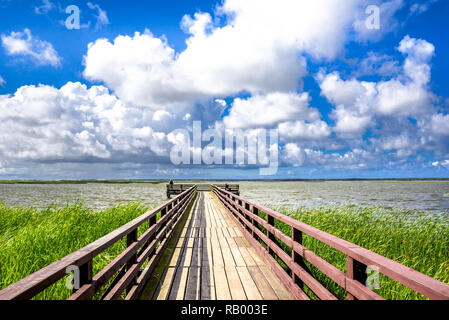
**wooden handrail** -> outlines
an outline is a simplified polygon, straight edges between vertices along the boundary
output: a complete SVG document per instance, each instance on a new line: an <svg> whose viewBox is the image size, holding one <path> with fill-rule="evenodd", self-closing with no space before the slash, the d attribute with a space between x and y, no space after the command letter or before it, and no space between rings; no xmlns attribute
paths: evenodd
<svg viewBox="0 0 449 320"><path fill-rule="evenodd" d="M117 272L121 270L104 295L103 299L116 299L126 290L126 299L135 298L143 288L146 280L158 261L180 218L187 210L196 192L196 186L193 186L178 196L149 211L99 239L57 261L0 291L0 300L23 300L32 298L65 276L67 268L75 266L80 269L80 288L74 292L69 299L73 300L80 299L91 299ZM127 249L94 276L92 272L93 258L113 245L124 237L127 237ZM149 228L138 238L138 227L149 221ZM148 258L149 262L143 273L140 268ZM157 221L157 213L160 213L160 217Z"/></svg>
<svg viewBox="0 0 449 320"><path fill-rule="evenodd" d="M449 300L449 285L432 278L392 260L294 219L268 208L254 203L213 185L212 189L219 199L245 230L244 234L247 239L269 262L273 270L298 299L305 299L309 298L302 289L302 284L306 284L320 299L335 299L335 297L315 279L311 276L305 265L304 260L310 263L341 287L347 291L349 299L384 299L364 285L367 266L375 267L384 275L431 299ZM347 255L347 273L343 272L302 245L302 233L304 233ZM274 220L280 221L290 226L292 235L288 236L274 226ZM277 238L291 249L293 255L289 256L276 242ZM275 254L291 271L292 275L288 274L279 264L275 258ZM266 220L258 216L259 211L266 214ZM259 229L258 224L262 225L266 230L265 232ZM261 245L260 240L266 245L266 249Z"/></svg>

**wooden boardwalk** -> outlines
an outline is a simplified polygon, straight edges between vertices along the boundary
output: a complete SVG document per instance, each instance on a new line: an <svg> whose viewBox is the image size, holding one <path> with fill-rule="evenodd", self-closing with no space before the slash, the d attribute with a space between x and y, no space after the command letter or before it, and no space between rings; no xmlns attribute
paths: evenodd
<svg viewBox="0 0 449 320"><path fill-rule="evenodd" d="M140 299L177 300L263 300L294 299L265 262L243 236L240 228L223 206L211 192L199 192L192 210L180 225L173 238L169 243L159 263L153 271Z"/></svg>

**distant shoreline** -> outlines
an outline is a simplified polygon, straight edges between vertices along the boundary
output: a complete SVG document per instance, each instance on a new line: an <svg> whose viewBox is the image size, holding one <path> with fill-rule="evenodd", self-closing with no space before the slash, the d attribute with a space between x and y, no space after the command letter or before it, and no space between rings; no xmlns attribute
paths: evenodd
<svg viewBox="0 0 449 320"><path fill-rule="evenodd" d="M230 181L237 182L235 181L248 182L319 182L342 181L375 181L386 182L390 181L395 182L410 182L417 181L415 182L449 181L449 178L375 178L371 179L363 178L349 178L347 179L343 178L339 179L335 178L336 179L174 179L174 183L189 183L194 182L217 181L217 182L224 181ZM155 184L168 183L170 179L152 179L154 180L146 179L117 180L111 179L113 180L0 180L0 184L86 184L90 183L117 184L146 183Z"/></svg>

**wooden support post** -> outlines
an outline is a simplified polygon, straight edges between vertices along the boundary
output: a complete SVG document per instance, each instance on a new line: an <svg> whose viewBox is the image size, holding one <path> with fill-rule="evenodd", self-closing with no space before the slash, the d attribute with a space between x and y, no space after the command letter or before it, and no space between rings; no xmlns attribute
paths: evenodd
<svg viewBox="0 0 449 320"><path fill-rule="evenodd" d="M167 208L165 207L163 208L162 208L160 212L161 212L161 218L165 216L167 213Z"/></svg>
<svg viewBox="0 0 449 320"><path fill-rule="evenodd" d="M131 246L133 243L137 241L138 237L138 228L137 228L128 234L126 239L127 241L127 247ZM137 261L137 253L133 255L132 255L126 264L126 269L129 270ZM137 282L137 275L131 282L128 287L127 290L128 293L129 291L133 285Z"/></svg>
<svg viewBox="0 0 449 320"><path fill-rule="evenodd" d="M73 288L74 293L79 290L82 286L88 284L92 282L93 274L93 264L92 260L89 260L89 261L85 263L79 267L79 289Z"/></svg>
<svg viewBox="0 0 449 320"><path fill-rule="evenodd" d="M267 222L268 224L274 227L274 218L267 213L266 212ZM270 232L267 229L267 234L268 238L274 242L276 241L275 238L274 234ZM270 255L274 257L274 252L267 243L268 249L268 251Z"/></svg>
<svg viewBox="0 0 449 320"><path fill-rule="evenodd" d="M254 215L258 216L259 212L258 208L253 206L253 207L252 211ZM254 218L252 221L253 226L258 229L258 223ZM252 234L254 238L258 241L259 241L259 238L257 234L253 230Z"/></svg>
<svg viewBox="0 0 449 320"><path fill-rule="evenodd" d="M149 220L149 228L150 228L156 224L156 218L157 218L155 214L154 216L152 216ZM148 244L148 245L151 244L151 243L155 238L158 230L156 229L153 235L149 237Z"/></svg>
<svg viewBox="0 0 449 320"><path fill-rule="evenodd" d="M303 241L303 233L293 227L291 227L291 233L292 239L293 241L302 245ZM306 266L305 265L303 258L300 254L298 254L292 247L292 257L293 261L302 267ZM293 272L292 273L292 279L294 283L298 285L301 289L304 289L304 284L302 280Z"/></svg>
<svg viewBox="0 0 449 320"><path fill-rule="evenodd" d="M246 203L245 201L245 209L249 211L250 211L250 207L249 203ZM247 225L245 223L245 226L248 232L251 232L251 228ZM245 215L244 215L247 220L248 221L250 222L251 220L249 216L245 213Z"/></svg>
<svg viewBox="0 0 449 320"><path fill-rule="evenodd" d="M232 194L231 196L230 196L233 203L233 207L239 212L240 212L240 209L237 208L236 203L238 203L236 199ZM238 220L240 224L243 224L243 222L240 217L237 216Z"/></svg>
<svg viewBox="0 0 449 320"><path fill-rule="evenodd" d="M237 203L241 206L243 206L243 202L241 200L237 199ZM237 209L240 214L244 217L245 215L241 209ZM245 224L243 220L239 219L243 227L245 227Z"/></svg>
<svg viewBox="0 0 449 320"><path fill-rule="evenodd" d="M366 285L367 274L366 271L367 270L367 266L360 262L348 256L347 255L347 259L346 268L347 268L346 273L348 278L353 279L363 284L364 285ZM356 299L353 295L348 292L347 295L347 299L350 300L356 300Z"/></svg>
<svg viewBox="0 0 449 320"><path fill-rule="evenodd" d="M162 208L160 212L161 216L161 219L166 215L168 211L167 212L167 207L163 207L165 208ZM166 223L166 222L162 224L161 225L159 228L159 230L161 230L165 227ZM165 235L164 236L165 238Z"/></svg>

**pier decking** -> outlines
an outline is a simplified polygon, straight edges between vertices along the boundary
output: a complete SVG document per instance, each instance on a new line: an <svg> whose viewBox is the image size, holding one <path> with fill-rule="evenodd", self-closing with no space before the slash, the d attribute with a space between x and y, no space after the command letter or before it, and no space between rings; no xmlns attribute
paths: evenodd
<svg viewBox="0 0 449 320"><path fill-rule="evenodd" d="M180 237L169 244L163 257L150 278L147 286L140 299L211 300L263 300L294 299L260 256L244 237L240 228L224 208L210 192L199 192L193 208L178 232Z"/></svg>

